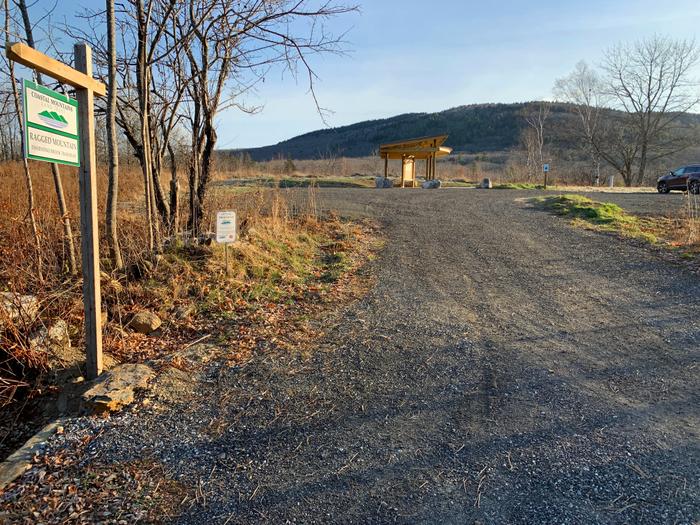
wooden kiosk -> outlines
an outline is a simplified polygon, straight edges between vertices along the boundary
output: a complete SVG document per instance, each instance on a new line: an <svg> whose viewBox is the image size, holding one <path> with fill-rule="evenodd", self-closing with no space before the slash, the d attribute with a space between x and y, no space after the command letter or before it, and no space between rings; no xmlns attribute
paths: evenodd
<svg viewBox="0 0 700 525"><path fill-rule="evenodd" d="M416 160L426 160L425 180L435 180L437 168L436 161L437 157L448 156L453 149L442 145L449 135L440 135L406 140L380 145L380 157L384 159L384 177L388 178L388 160L402 160L401 181L401 187L416 187Z"/></svg>

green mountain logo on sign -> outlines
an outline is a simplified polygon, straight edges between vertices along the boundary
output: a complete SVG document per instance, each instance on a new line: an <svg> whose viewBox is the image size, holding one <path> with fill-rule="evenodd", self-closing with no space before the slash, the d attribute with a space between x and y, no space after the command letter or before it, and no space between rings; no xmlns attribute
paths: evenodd
<svg viewBox="0 0 700 525"><path fill-rule="evenodd" d="M61 115L55 112L44 110L38 114L41 120L46 124L54 128L61 129L68 127L68 121Z"/></svg>

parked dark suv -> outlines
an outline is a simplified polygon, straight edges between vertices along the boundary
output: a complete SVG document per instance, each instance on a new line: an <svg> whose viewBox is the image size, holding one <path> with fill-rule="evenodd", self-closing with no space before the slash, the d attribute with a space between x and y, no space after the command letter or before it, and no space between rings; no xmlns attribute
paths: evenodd
<svg viewBox="0 0 700 525"><path fill-rule="evenodd" d="M678 168L678 169L658 178L657 183L657 189L659 193L667 193L672 190L676 190L689 191L694 194L700 194L700 165L691 165Z"/></svg>

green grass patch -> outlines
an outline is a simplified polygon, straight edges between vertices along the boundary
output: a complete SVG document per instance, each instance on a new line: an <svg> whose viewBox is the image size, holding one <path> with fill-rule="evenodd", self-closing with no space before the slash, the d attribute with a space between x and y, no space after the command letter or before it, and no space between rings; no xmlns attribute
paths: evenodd
<svg viewBox="0 0 700 525"><path fill-rule="evenodd" d="M352 260L346 252L342 251L334 251L329 253L325 253L322 259L324 264L325 270L321 276L321 281L325 283L332 283L338 281L352 266Z"/></svg>
<svg viewBox="0 0 700 525"><path fill-rule="evenodd" d="M543 186L532 183L505 183L501 184L497 184L493 186L493 189L500 189L523 190L532 190L543 189Z"/></svg>
<svg viewBox="0 0 700 525"><path fill-rule="evenodd" d="M660 242L654 231L656 226L653 220L644 219L628 213L621 207L613 203L595 201L584 196L571 194L541 197L534 200L544 208L558 215L571 218L573 225L585 228L616 233L626 237L640 239L653 244Z"/></svg>

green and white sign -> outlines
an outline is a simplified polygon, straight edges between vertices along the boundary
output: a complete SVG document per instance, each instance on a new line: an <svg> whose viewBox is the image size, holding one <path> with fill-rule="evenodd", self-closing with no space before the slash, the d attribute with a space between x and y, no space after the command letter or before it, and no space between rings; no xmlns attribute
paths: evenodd
<svg viewBox="0 0 700 525"><path fill-rule="evenodd" d="M23 86L24 117L25 123L25 158L75 166L80 166L79 147L78 110L78 102L74 99L24 79Z"/></svg>

